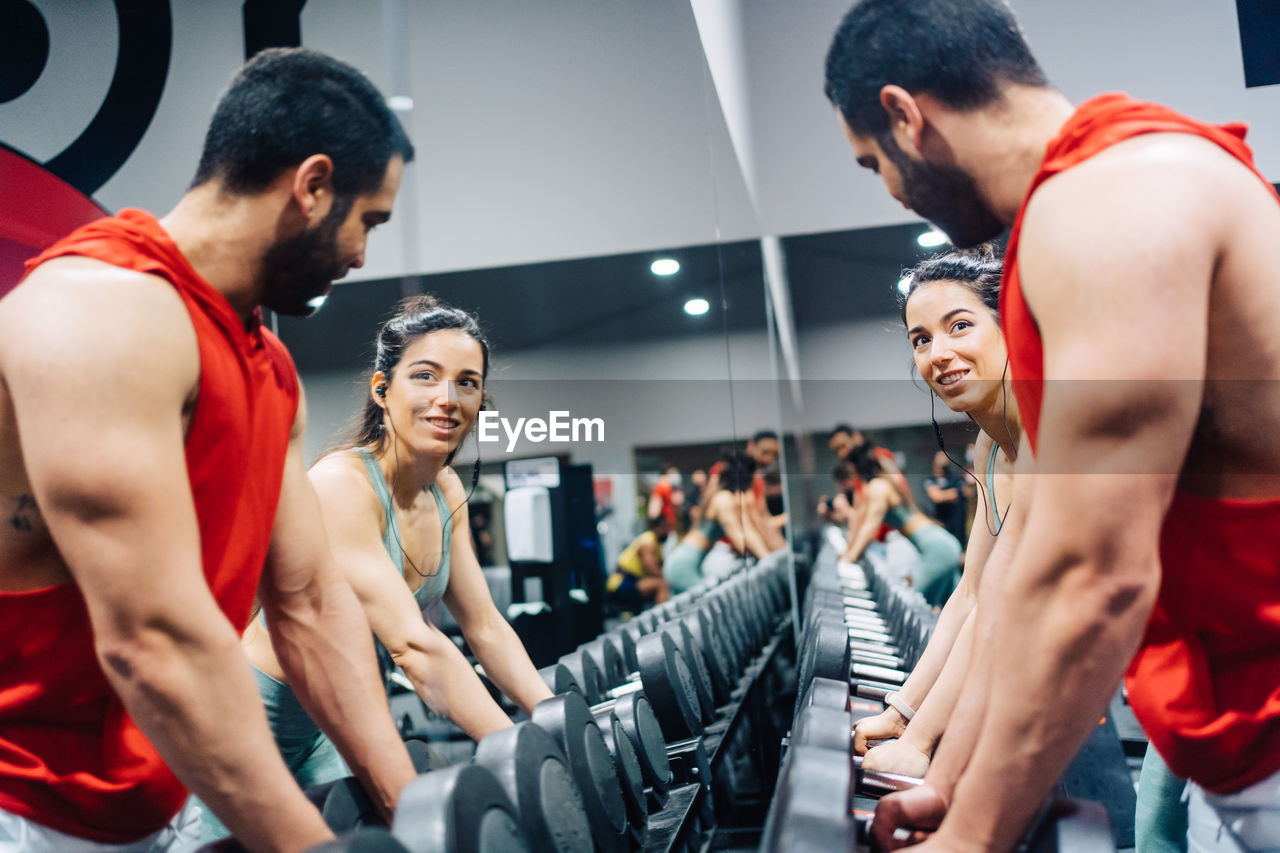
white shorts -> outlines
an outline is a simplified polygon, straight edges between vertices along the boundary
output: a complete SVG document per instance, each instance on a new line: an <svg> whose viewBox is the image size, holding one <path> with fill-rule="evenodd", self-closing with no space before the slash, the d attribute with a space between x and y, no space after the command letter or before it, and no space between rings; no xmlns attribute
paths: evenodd
<svg viewBox="0 0 1280 853"><path fill-rule="evenodd" d="M1193 783L1188 783L1188 853L1247 853L1280 852L1280 772L1258 783L1233 794L1221 795L1206 791Z"/></svg>
<svg viewBox="0 0 1280 853"><path fill-rule="evenodd" d="M166 827L138 841L120 844L99 842L80 838L60 832L0 809L0 853L185 853L196 850L200 845L201 806L189 797L186 803Z"/></svg>
<svg viewBox="0 0 1280 853"><path fill-rule="evenodd" d="M702 562L701 571L704 579L719 580L731 575L743 565L745 559L734 551L732 547L722 541L717 540Z"/></svg>

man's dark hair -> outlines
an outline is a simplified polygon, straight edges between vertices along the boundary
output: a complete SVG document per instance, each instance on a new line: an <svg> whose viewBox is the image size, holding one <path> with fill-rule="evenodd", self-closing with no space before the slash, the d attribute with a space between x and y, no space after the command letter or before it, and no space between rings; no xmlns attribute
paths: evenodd
<svg viewBox="0 0 1280 853"><path fill-rule="evenodd" d="M839 423L832 429L832 436L840 434L846 434L852 436L855 428L846 423Z"/></svg>
<svg viewBox="0 0 1280 853"><path fill-rule="evenodd" d="M335 195L352 198L375 190L382 184L390 158L399 153L407 164L415 153L399 121L374 85L354 67L316 51L298 48L274 48L259 52L233 79L215 109L192 187L217 179L232 193L253 194L262 191L283 172L315 154L326 154L334 161L333 186Z"/></svg>
<svg viewBox="0 0 1280 853"><path fill-rule="evenodd" d="M779 438L777 431L765 428L757 431L751 438L752 443L758 443L763 440L768 439L772 439L777 442Z"/></svg>
<svg viewBox="0 0 1280 853"><path fill-rule="evenodd" d="M722 458L724 465L720 473L719 482L721 488L734 492L749 492L753 487L754 473L756 469L756 463L750 456L739 450L733 450L726 453Z"/></svg>
<svg viewBox="0 0 1280 853"><path fill-rule="evenodd" d="M884 85L896 84L914 95L927 94L956 110L970 110L985 106L999 99L1001 83L1048 86L1046 77L1029 50L1011 10L1003 0L861 0L843 17L826 56L825 93L855 133L883 137L888 131L888 119L878 95Z"/></svg>

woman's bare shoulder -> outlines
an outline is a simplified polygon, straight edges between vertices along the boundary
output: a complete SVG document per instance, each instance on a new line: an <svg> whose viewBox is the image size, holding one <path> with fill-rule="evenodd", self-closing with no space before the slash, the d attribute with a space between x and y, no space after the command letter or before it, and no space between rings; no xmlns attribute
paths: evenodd
<svg viewBox="0 0 1280 853"><path fill-rule="evenodd" d="M363 508L376 508L381 505L369 477L369 473L362 458L352 449L331 452L315 462L309 470L308 475L320 499L328 505L337 505L357 511Z"/></svg>

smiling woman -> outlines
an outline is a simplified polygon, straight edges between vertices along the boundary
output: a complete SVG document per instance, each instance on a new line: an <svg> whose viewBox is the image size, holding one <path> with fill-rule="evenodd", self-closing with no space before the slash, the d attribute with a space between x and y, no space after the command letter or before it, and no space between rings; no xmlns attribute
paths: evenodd
<svg viewBox="0 0 1280 853"><path fill-rule="evenodd" d="M453 642L423 617L443 599L489 679L526 712L551 695L508 622L495 607L472 548L465 487L449 464L485 405L484 385L489 369L489 346L474 317L425 295L402 302L398 314L381 326L365 406L349 440L322 457L309 471L338 564L357 595L377 639L384 677L399 665L423 701L478 740L491 731L512 725ZM346 775L345 767L333 744L308 717L285 680L265 624L255 620L243 637L278 744L303 787Z"/></svg>
<svg viewBox="0 0 1280 853"><path fill-rule="evenodd" d="M978 585L1012 499L1012 470L1022 432L1018 412L1006 382L1007 351L998 312L1002 265L997 253L989 244L976 250L947 252L918 263L904 279L908 283L901 301L901 317L914 357L914 366L928 386L951 410L968 415L982 430L976 443L974 465L980 497L964 558L964 573L945 604L927 648L898 694L900 702L882 713L857 723L855 751L866 752L863 768L923 776L953 707L959 679L967 665ZM929 540L919 540L919 531L940 539L934 530L920 524L909 533L926 563ZM866 751L871 740L897 739Z"/></svg>

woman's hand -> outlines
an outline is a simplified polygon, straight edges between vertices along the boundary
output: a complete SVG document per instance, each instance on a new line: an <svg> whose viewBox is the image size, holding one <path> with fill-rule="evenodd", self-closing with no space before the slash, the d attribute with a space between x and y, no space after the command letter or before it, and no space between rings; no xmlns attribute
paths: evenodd
<svg viewBox="0 0 1280 853"><path fill-rule="evenodd" d="M900 712L893 708L889 708L877 715L860 720L855 724L854 731L855 735L854 750L857 755L865 755L870 747L869 740L886 740L900 737L906 728L907 722Z"/></svg>
<svg viewBox="0 0 1280 853"><path fill-rule="evenodd" d="M923 778L929 767L930 757L901 738L874 747L865 754L862 765L863 770L874 770L914 777Z"/></svg>

